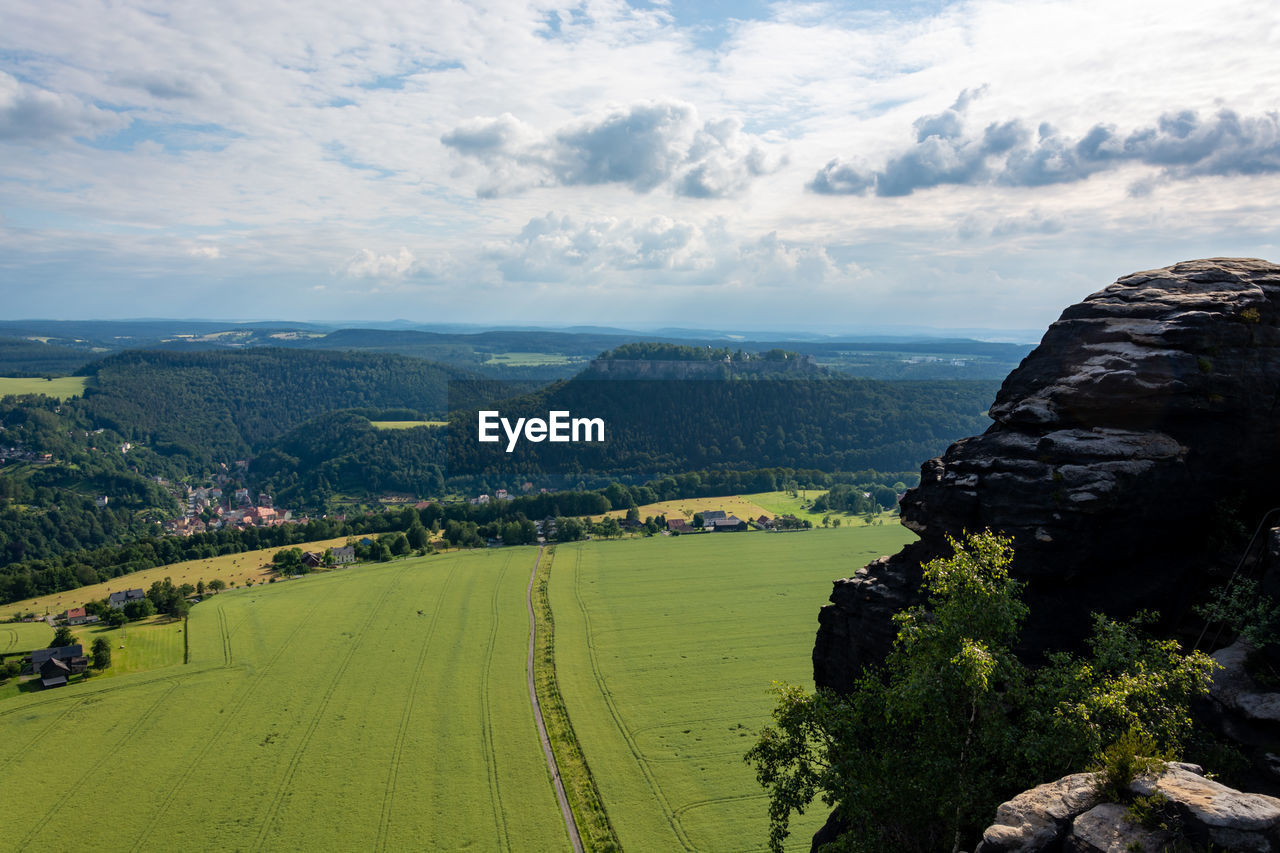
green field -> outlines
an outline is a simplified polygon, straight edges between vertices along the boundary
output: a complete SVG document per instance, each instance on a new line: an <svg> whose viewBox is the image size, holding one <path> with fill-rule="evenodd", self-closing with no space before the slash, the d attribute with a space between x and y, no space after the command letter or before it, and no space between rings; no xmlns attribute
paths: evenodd
<svg viewBox="0 0 1280 853"><path fill-rule="evenodd" d="M536 551L530 547L411 559L223 593L193 607L189 623L191 662L12 697L0 703L0 796L7 814L0 850L62 850L76 836L104 849L204 850L560 850L568 844L538 741L524 680L528 625L523 596ZM119 802L109 792L128 792L126 818L110 817ZM142 641L131 627L125 648Z"/></svg>
<svg viewBox="0 0 1280 853"><path fill-rule="evenodd" d="M7 395L40 394L61 399L79 396L83 393L88 379L84 377L67 376L48 379L37 377L0 377L0 397Z"/></svg>
<svg viewBox="0 0 1280 853"><path fill-rule="evenodd" d="M449 421L439 420L372 420L368 422L374 426L374 429L412 429L416 427L443 427Z"/></svg>
<svg viewBox="0 0 1280 853"><path fill-rule="evenodd" d="M444 426L448 423L444 421L425 421L421 420L413 421L398 421L381 420L377 421L370 421L371 425L378 429L409 429L419 427L437 427Z"/></svg>
<svg viewBox="0 0 1280 853"><path fill-rule="evenodd" d="M488 365L515 366L525 367L584 363L590 359L578 356L569 356L557 353L518 352L490 353L484 363Z"/></svg>
<svg viewBox="0 0 1280 853"><path fill-rule="evenodd" d="M768 837L766 799L743 755L770 716L773 680L809 685L817 611L830 593L832 579L849 575L878 555L895 552L914 535L897 525L773 534L724 534L558 545L549 588L556 624L555 656L559 683L576 733L625 851L765 851ZM821 806L793 824L792 848L807 851L811 835L827 817Z"/></svg>
<svg viewBox="0 0 1280 853"><path fill-rule="evenodd" d="M8 654L18 652L24 652L47 647L54 636L54 629L44 622L33 622L31 623L8 623L0 624L0 654Z"/></svg>
<svg viewBox="0 0 1280 853"><path fill-rule="evenodd" d="M90 837L105 850L564 850L568 842L537 737L524 676L528 626L524 595L537 550L507 548L447 553L227 591L194 606L188 624L159 619L118 629L76 628L85 645L100 634L112 640L113 668L57 691L0 691L0 795L8 816L0 850L61 850L69 837ZM557 545L548 589L555 620L555 672L574 729L622 847L628 851L755 851L767 846L766 799L742 756L769 717L773 680L808 684L816 614L833 581L911 538L899 525L799 532L669 537ZM0 645L45 645L48 626L0 626ZM94 799L109 791L129 791L127 819L103 820ZM795 825L792 848L802 850L826 814L819 808Z"/></svg>

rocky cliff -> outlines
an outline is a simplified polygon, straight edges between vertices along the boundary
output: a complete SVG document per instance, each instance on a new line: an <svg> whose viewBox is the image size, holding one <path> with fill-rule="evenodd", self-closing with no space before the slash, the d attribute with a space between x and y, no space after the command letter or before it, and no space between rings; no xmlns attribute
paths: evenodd
<svg viewBox="0 0 1280 853"><path fill-rule="evenodd" d="M1013 572L1028 583L1026 599L1032 610L1023 634L1027 653L1071 645L1087 633L1090 610L1124 618L1139 609L1155 609L1175 621L1203 589L1215 526L1224 518L1252 527L1260 517L1280 470L1280 266L1256 259L1209 259L1128 275L1063 312L1039 345L1006 380L989 412L994 424L981 435L962 440L923 466L921 484L902 500L902 523L921 537L897 555L871 563L851 578L836 581L830 604L823 608L813 658L816 684L846 690L862 665L882 659L893 638L890 614L916 599L922 562L950 552L945 537L988 527L1013 535L1016 552Z"/></svg>

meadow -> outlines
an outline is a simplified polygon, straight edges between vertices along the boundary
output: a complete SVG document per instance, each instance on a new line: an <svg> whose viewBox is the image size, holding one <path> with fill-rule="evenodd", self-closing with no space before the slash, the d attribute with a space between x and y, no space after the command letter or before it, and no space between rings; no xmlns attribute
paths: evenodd
<svg viewBox="0 0 1280 853"><path fill-rule="evenodd" d="M669 519L680 518L691 519L694 514L714 510L721 510L745 520L755 519L762 515L770 516L793 515L802 520L807 519L819 526L826 514L841 518L842 525L855 525L866 524L859 516L842 513L817 513L808 509L814 499L824 493L824 489L810 489L793 496L786 492L780 491L720 497L686 498L647 504L638 508L640 518L663 516ZM626 510L618 509L591 518L596 522L608 515L620 519L626 516ZM896 525L896 510L878 514L880 519Z"/></svg>
<svg viewBox="0 0 1280 853"><path fill-rule="evenodd" d="M61 399L80 396L84 391L87 381L87 377L66 376L49 379L38 377L0 377L0 397L7 395L40 394Z"/></svg>
<svg viewBox="0 0 1280 853"><path fill-rule="evenodd" d="M555 657L558 682L575 731L623 850L631 851L751 851L768 849L767 799L742 757L768 719L775 700L770 688L774 680L809 685L817 611L830 593L832 579L849 575L876 556L895 552L914 535L897 525L772 534L756 533L719 534L557 545L548 591L555 618ZM808 850L810 837L827 817L821 807L793 823L792 850Z"/></svg>
<svg viewBox="0 0 1280 853"><path fill-rule="evenodd" d="M260 583L268 581L274 572L269 568L273 555L282 548L272 548L186 561L127 574L108 581L0 606L0 620L6 620L17 614L34 613L42 617L47 614L57 614L90 601L107 598L110 592L134 588L149 589L150 585L167 577L179 586L185 583L195 586L200 579L207 583L218 577L231 586L243 586L249 582ZM321 551L330 547L340 547L346 544L347 537L294 545L304 551Z"/></svg>
<svg viewBox="0 0 1280 853"><path fill-rule="evenodd" d="M388 430L410 429L420 427L438 427L447 425L446 421L415 420L407 421L401 420L399 421L391 420L379 420L370 422L375 429Z"/></svg>
<svg viewBox="0 0 1280 853"><path fill-rule="evenodd" d="M524 680L528 624L523 600L536 549L512 548L409 559L226 592L194 606L189 620L191 663L89 681L50 692L26 693L0 702L0 796L9 814L0 849L64 850L69 837L91 837L96 847L125 850L416 849L565 850L567 840L538 741ZM128 791L128 820L107 819L102 808L80 808L111 791Z"/></svg>
<svg viewBox="0 0 1280 853"><path fill-rule="evenodd" d="M186 624L159 618L114 630L89 625L75 630L86 647L99 634L112 640L113 668L57 691L0 690L0 796L10 816L0 850L63 850L66 837L88 834L104 849L265 850L287 849L558 850L569 847L534 725L524 676L528 625L524 597L537 550L525 547L453 552L310 575L301 579L229 590L195 605ZM900 547L912 534L895 525L771 534L749 533L561 544L549 559L555 675L574 732L620 843L626 851L755 851L767 846L766 800L742 756L770 715L774 680L808 684L816 614L834 579ZM78 807L101 791L130 791L128 820L102 820L98 809ZM48 626L0 626L0 645L45 645ZM792 848L802 850L825 817L820 808L797 823Z"/></svg>

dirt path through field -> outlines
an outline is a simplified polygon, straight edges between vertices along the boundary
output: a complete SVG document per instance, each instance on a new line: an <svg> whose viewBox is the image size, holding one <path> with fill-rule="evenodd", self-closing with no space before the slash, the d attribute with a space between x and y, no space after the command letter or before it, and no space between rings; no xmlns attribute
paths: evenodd
<svg viewBox="0 0 1280 853"><path fill-rule="evenodd" d="M532 590L544 548L540 545L526 592L526 602L530 624L527 663L527 676L529 692L546 760L552 776L557 797L568 833L575 853L583 853L584 849L579 832L567 799L565 791L551 747L535 687L534 668L535 639L536 625L532 601Z"/></svg>

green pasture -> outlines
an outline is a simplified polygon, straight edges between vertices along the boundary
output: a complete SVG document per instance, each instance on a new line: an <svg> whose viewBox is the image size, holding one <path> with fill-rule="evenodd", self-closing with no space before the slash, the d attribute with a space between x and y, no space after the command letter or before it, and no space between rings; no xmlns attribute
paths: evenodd
<svg viewBox="0 0 1280 853"><path fill-rule="evenodd" d="M394 430L403 429L409 429L419 427L438 427L447 425L447 421L432 421L424 420L404 421L380 420L378 421L370 421L371 425L378 429L390 429Z"/></svg>
<svg viewBox="0 0 1280 853"><path fill-rule="evenodd" d="M519 352L490 353L484 363L488 365L531 367L534 366L561 365L584 362L588 359L556 353Z"/></svg>
<svg viewBox="0 0 1280 853"><path fill-rule="evenodd" d="M95 848L127 850L562 850L568 843L538 741L524 677L528 625L523 596L536 551L530 547L436 555L225 592L194 606L189 621L190 663L88 681L61 689L26 693L0 701L0 796L8 814L0 850L62 850L71 838L90 838ZM87 805L107 792L128 792L124 819ZM130 626L125 647L142 646L142 631Z"/></svg>
<svg viewBox="0 0 1280 853"><path fill-rule="evenodd" d="M742 757L770 716L774 680L811 685L811 658L818 608L827 600L833 579L851 574L877 556L895 552L914 535L897 525L771 534L751 532L558 545L549 587L555 622L555 657L558 680L573 726L622 846L629 853L648 851L751 851L768 849L767 799ZM826 819L821 806L793 824L792 849L808 850L810 836Z"/></svg>
<svg viewBox="0 0 1280 853"><path fill-rule="evenodd" d="M793 496L784 491L778 491L743 495L744 499L748 500L766 509L774 515L793 515L803 520L807 518L818 526L824 517L829 514L840 518L842 525L860 525L865 524L861 516L839 512L825 513L814 512L807 508L816 498L826 493L827 489L808 489L799 491L799 496ZM876 518L888 525L897 526L898 514L896 510L881 511Z"/></svg>
<svg viewBox="0 0 1280 853"><path fill-rule="evenodd" d="M30 623L6 623L0 624L0 654L8 654L20 652L26 652L36 649L48 647L54 636L54 629L44 622L34 622Z"/></svg>
<svg viewBox="0 0 1280 853"><path fill-rule="evenodd" d="M48 379L37 377L0 377L0 397L7 395L40 394L61 399L81 396L88 381L86 377L65 376Z"/></svg>

